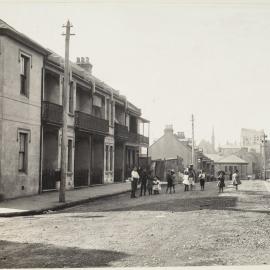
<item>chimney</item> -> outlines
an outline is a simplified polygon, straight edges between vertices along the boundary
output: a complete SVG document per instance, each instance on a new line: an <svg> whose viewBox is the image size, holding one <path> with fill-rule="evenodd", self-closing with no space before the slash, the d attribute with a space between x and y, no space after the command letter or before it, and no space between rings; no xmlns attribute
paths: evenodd
<svg viewBox="0 0 270 270"><path fill-rule="evenodd" d="M185 136L184 132L177 132L177 137L180 139L185 139Z"/></svg>
<svg viewBox="0 0 270 270"><path fill-rule="evenodd" d="M164 130L164 134L172 134L173 136L173 125L166 125Z"/></svg>
<svg viewBox="0 0 270 270"><path fill-rule="evenodd" d="M93 67L91 63L89 61L89 57L77 57L77 59L76 64L82 68L86 71L90 73L91 75L92 73L92 67Z"/></svg>

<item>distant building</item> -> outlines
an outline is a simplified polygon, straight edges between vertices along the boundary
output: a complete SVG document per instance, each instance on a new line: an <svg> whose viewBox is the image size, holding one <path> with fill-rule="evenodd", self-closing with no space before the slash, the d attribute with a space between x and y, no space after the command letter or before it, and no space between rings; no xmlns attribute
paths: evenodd
<svg viewBox="0 0 270 270"><path fill-rule="evenodd" d="M203 141L202 139L198 146L199 148L203 149L203 151L204 153L213 154L216 152L214 148L213 147L212 143L211 143L208 141L203 139Z"/></svg>
<svg viewBox="0 0 270 270"><path fill-rule="evenodd" d="M202 139L198 146L199 148L203 149L204 154L205 153L212 154L216 153L215 146L215 140L214 127L212 130L211 142L208 141L203 139L203 141Z"/></svg>
<svg viewBox="0 0 270 270"><path fill-rule="evenodd" d="M191 164L192 160L191 159L191 155L192 149L190 145L189 140L185 138L183 133L174 134L173 131L173 126L171 125L167 125L164 130L164 135L154 142L149 148L149 157L150 155L152 160L177 158L175 157L180 156L183 160L183 164L185 167Z"/></svg>
<svg viewBox="0 0 270 270"><path fill-rule="evenodd" d="M260 153L260 148L261 142L265 135L264 130L259 130L242 128L241 131L241 146L243 147L247 147L249 151L250 150L253 149L258 153Z"/></svg>
<svg viewBox="0 0 270 270"><path fill-rule="evenodd" d="M232 144L228 143L226 145L220 146L218 150L218 154L223 155L225 156L234 154L238 152L239 150L240 152L241 147L236 144Z"/></svg>
<svg viewBox="0 0 270 270"><path fill-rule="evenodd" d="M192 158L191 155L192 151L191 142L192 142L190 138L186 138L183 132L179 132L176 134L174 134L172 125L167 125L164 130L164 135L152 144L149 148L149 154L152 160L169 160L174 159L178 160L181 159L181 164L185 167L189 166L192 162ZM213 174L213 162L205 156L202 150L195 148L195 162L194 166L197 170L201 169L205 170L209 174Z"/></svg>
<svg viewBox="0 0 270 270"><path fill-rule="evenodd" d="M248 174L247 175L247 170L248 162L240 158L235 155L223 156L216 154L206 154L206 156L214 162L214 168L215 174L214 174L217 178L218 171L225 171L227 179L231 179L231 176L236 169L239 171L240 177L242 179L246 179Z"/></svg>

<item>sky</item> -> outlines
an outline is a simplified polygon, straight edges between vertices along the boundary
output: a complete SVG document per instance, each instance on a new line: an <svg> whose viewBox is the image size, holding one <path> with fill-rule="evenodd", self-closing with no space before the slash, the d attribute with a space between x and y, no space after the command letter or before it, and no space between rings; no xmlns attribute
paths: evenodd
<svg viewBox="0 0 270 270"><path fill-rule="evenodd" d="M75 62L77 57L88 57L93 65L93 74L127 97L133 103L141 109L143 117L150 120L150 142L162 136L165 124L172 124L175 132L184 131L187 137L191 137L191 115L194 114L195 122L195 139L197 143L202 139L210 140L213 126L215 130L216 145L239 141L241 128L263 129L269 135L270 89L270 1L221 1L183 1L122 1L6 1L0 0L0 18L19 31L27 35L42 45L64 56L64 41L62 25L69 19L73 25L72 31L76 35L71 37L70 50L70 59Z"/></svg>

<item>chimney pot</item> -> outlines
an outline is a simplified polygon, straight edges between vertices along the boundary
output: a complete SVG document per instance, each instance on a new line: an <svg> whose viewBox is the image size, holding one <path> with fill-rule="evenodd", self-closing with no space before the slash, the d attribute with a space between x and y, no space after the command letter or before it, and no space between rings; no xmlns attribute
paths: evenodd
<svg viewBox="0 0 270 270"><path fill-rule="evenodd" d="M89 57L86 57L86 63L89 63Z"/></svg>
<svg viewBox="0 0 270 270"><path fill-rule="evenodd" d="M83 57L81 57L81 63L85 63L85 58Z"/></svg>
<svg viewBox="0 0 270 270"><path fill-rule="evenodd" d="M80 63L80 57L77 57L76 63Z"/></svg>

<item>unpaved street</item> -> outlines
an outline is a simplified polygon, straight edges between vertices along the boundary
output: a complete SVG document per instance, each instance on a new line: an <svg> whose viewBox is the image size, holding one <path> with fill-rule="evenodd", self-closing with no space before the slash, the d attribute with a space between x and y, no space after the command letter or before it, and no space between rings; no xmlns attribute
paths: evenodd
<svg viewBox="0 0 270 270"><path fill-rule="evenodd" d="M178 185L176 194L162 194L154 196L141 197L131 200L128 194L100 200L58 212L54 212L43 215L26 217L6 218L0 218L0 268L33 267L80 267L103 266L163 266L208 265L270 264L270 194L266 187L266 183L262 181L244 181L237 192L226 183L226 189L222 195L218 195L216 183L206 183L206 190L202 192L198 190L190 192L183 192L183 186Z"/></svg>

